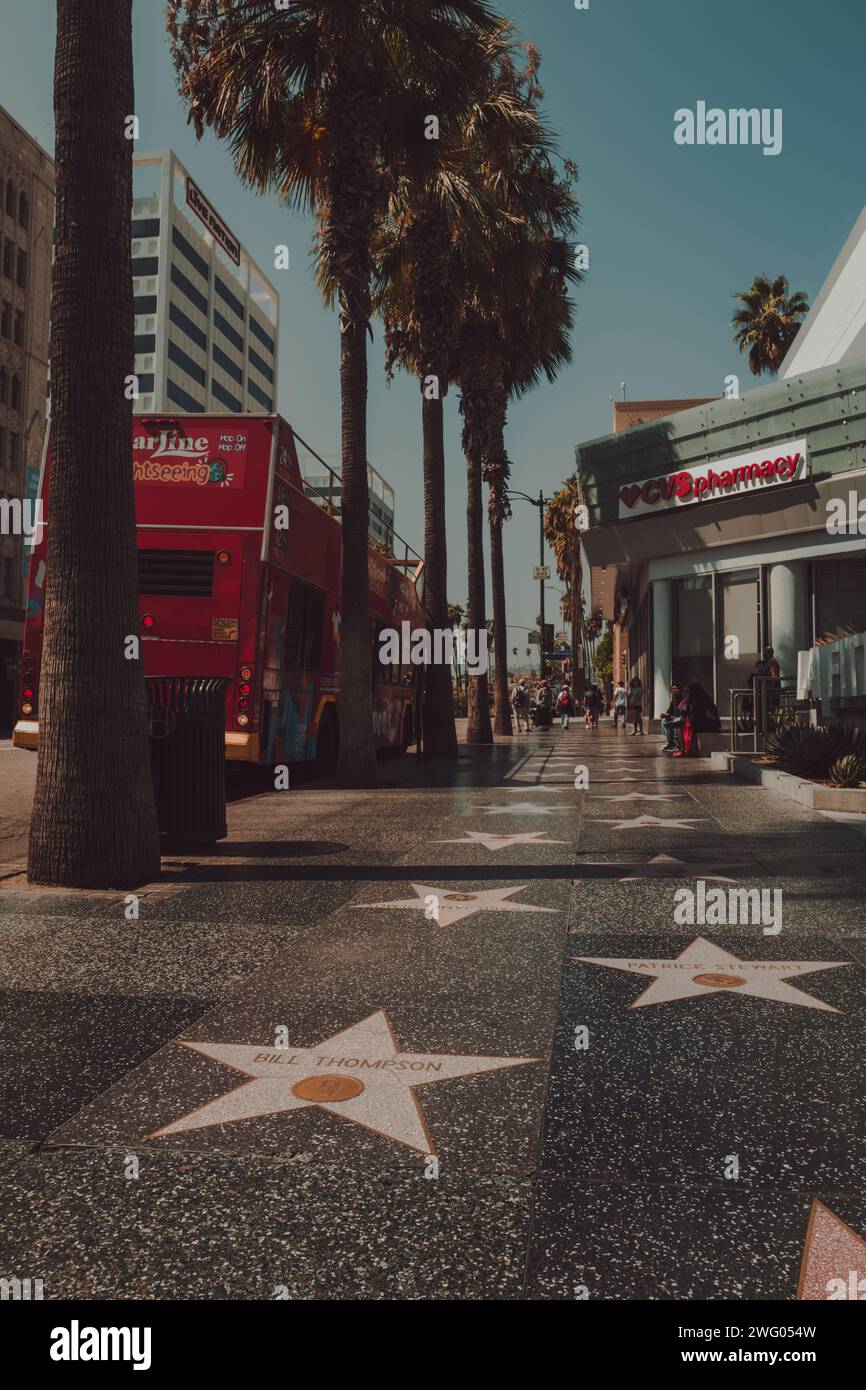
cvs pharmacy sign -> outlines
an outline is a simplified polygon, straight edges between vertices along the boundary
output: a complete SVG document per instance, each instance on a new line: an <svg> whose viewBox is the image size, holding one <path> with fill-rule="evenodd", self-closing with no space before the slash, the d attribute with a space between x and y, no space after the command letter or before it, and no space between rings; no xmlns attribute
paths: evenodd
<svg viewBox="0 0 866 1390"><path fill-rule="evenodd" d="M623 485L619 491L619 519L656 512L701 501L749 494L767 487L798 480L808 475L807 440L799 440L792 443L780 444L722 460L713 464L703 464L637 483Z"/></svg>

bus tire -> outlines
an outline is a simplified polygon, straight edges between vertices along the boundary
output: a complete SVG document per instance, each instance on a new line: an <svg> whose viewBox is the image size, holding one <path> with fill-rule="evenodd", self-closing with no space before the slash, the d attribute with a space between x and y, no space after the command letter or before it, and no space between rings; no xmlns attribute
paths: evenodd
<svg viewBox="0 0 866 1390"><path fill-rule="evenodd" d="M339 744L339 729L337 717L332 707L328 707L323 714L318 727L316 756L314 762L315 777L327 777L333 774L336 767Z"/></svg>

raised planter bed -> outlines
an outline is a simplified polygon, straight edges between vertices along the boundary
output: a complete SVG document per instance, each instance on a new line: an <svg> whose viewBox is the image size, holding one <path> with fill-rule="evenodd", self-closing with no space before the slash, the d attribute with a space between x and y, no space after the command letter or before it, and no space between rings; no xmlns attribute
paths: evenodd
<svg viewBox="0 0 866 1390"><path fill-rule="evenodd" d="M799 802L810 809L851 813L866 815L866 788L836 788L819 782L809 781L781 771L756 757L717 751L710 754L711 765L717 769L756 783Z"/></svg>

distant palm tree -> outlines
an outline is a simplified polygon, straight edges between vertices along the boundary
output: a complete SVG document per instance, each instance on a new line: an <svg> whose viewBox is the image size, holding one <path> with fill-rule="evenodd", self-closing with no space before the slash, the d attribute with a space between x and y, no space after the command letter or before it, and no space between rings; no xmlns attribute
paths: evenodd
<svg viewBox="0 0 866 1390"><path fill-rule="evenodd" d="M748 350L748 364L753 375L777 371L796 336L809 307L806 297L801 291L788 295L788 282L785 276L779 276L771 282L765 275L758 275L747 291L733 296L743 305L732 315L732 325L736 330L733 341L742 353Z"/></svg>
<svg viewBox="0 0 866 1390"><path fill-rule="evenodd" d="M124 388L134 363L131 245L132 142L125 137L125 124L133 110L132 0L58 0L55 62L56 198L51 314L52 447L40 697L40 742L28 861L28 879L37 883L89 888L133 887L159 874L159 834L150 769L143 664L126 645L139 631L135 514L131 451L132 403Z"/></svg>
<svg viewBox="0 0 866 1390"><path fill-rule="evenodd" d="M463 110L484 63L481 48L473 60L470 38L499 25L485 0L303 0L278 10L272 0L240 0L232 5L205 0L167 0L172 57L197 136L208 126L230 145L240 178L261 193L272 189L284 203L316 212L318 280L325 299L339 305L342 430L342 627L340 736L337 778L342 785L360 785L377 779L372 719L372 654L368 628L368 494L366 434L367 344L371 313L372 241L388 173L418 157L430 111L443 123Z"/></svg>
<svg viewBox="0 0 866 1390"><path fill-rule="evenodd" d="M447 563L443 402L457 369L461 318L465 312L466 266L481 263L491 255L490 228L498 210L491 199L479 155L478 132L496 124L516 136L529 119L525 106L496 80L503 64L508 64L513 32L505 25L485 39L486 56L475 95L463 119L440 128L440 140L428 143L394 179L375 245L376 283L374 302L386 328L386 366L389 378L397 364L419 377L422 394L426 605L434 628L443 625L447 590ZM449 673L435 666L428 672L425 714L425 744L429 757L457 758L457 748ZM486 707L486 675L472 678L469 699L468 742L477 742L477 711ZM477 630L484 617L478 613L478 566L473 566L469 603L469 625Z"/></svg>
<svg viewBox="0 0 866 1390"><path fill-rule="evenodd" d="M582 611L579 602L582 584L581 532L577 524L575 509L583 503L583 495L577 473L571 475L550 500L545 517L545 536L554 553L558 575L565 583L565 601L563 607L563 618L571 624L571 646L575 664L581 641Z"/></svg>

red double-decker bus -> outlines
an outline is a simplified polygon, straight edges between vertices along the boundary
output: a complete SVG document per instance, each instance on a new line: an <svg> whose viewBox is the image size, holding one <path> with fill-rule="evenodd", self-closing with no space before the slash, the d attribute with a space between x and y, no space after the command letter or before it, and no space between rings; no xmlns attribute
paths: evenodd
<svg viewBox="0 0 866 1390"><path fill-rule="evenodd" d="M341 530L338 518L339 479L322 461L327 487L302 479L293 429L277 415L204 417L193 414L154 419L134 416L132 448L137 523L142 651L146 676L226 676L226 758L253 764L312 762L322 774L334 767L339 743ZM373 718L377 747L404 749L414 737L418 690L415 667L383 667L378 660L380 630L406 622L424 627L422 560L395 536L391 544L369 550L369 626L374 658ZM16 747L35 748L38 743L38 700L47 530L50 526L50 440L39 481L45 525L31 557L18 721L12 738Z"/></svg>

